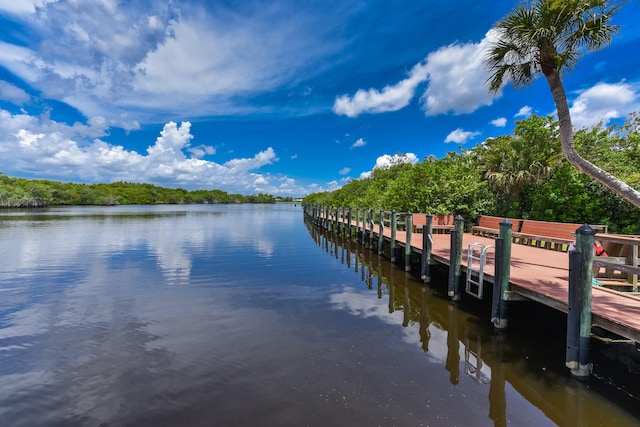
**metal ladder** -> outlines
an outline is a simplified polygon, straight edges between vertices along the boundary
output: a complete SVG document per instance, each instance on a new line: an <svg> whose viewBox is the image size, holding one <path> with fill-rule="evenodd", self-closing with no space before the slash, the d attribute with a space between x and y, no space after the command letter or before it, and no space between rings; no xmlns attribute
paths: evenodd
<svg viewBox="0 0 640 427"><path fill-rule="evenodd" d="M495 246L491 245L484 245L480 243L472 243L468 245L467 256L467 269L466 292L471 295L482 300L484 275L484 268L486 264L487 251Z"/></svg>

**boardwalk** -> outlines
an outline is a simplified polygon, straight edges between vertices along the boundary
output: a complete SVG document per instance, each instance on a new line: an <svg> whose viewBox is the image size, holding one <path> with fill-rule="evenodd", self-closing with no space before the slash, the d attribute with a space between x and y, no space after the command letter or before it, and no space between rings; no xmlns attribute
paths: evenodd
<svg viewBox="0 0 640 427"><path fill-rule="evenodd" d="M510 290L516 294L566 313L568 309L568 257L566 253L514 243L511 248ZM631 340L640 343L640 298L630 294L600 287L593 287L592 300L592 324ZM432 259L438 263L449 265L450 245L450 234L433 234ZM466 253L469 243L480 243L486 245L492 245L496 242L492 239L464 233L463 240L463 255L462 266L464 271L467 264ZM411 250L422 253L422 234L411 233ZM485 281L493 282L494 263L493 257L489 255L485 269ZM406 231L398 231L396 235L396 243L404 249L406 245ZM387 241L391 236L389 228L385 226L383 234ZM378 239L378 230L374 228L374 241ZM358 226L352 221L353 228Z"/></svg>

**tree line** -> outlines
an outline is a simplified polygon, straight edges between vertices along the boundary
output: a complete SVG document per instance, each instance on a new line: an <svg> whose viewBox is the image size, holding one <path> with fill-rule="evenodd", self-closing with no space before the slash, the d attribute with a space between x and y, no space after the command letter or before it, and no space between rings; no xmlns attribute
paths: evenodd
<svg viewBox="0 0 640 427"><path fill-rule="evenodd" d="M482 214L516 218L608 225L611 232L640 235L640 210L599 182L572 166L563 155L560 139L560 126L555 118L534 115L517 122L513 134L492 138L475 147L447 153L443 158L427 157L416 164L400 162L389 167L374 169L370 176L352 181L332 192L313 193L303 198L303 203L336 206L343 206L440 214L461 214L470 222ZM577 130L573 136L577 150L585 159L618 177L636 189L640 189L640 113L631 113L625 121L607 127L599 126Z"/></svg>
<svg viewBox="0 0 640 427"><path fill-rule="evenodd" d="M46 180L31 180L20 178L9 177L0 172L0 208L23 208L42 207L60 205L104 205L139 204L192 204L215 203L274 203L278 201L291 201L291 198L283 198L261 193L253 195L230 194L220 190L194 190L190 191L180 188L167 188L144 183L119 182L90 184L68 183Z"/></svg>

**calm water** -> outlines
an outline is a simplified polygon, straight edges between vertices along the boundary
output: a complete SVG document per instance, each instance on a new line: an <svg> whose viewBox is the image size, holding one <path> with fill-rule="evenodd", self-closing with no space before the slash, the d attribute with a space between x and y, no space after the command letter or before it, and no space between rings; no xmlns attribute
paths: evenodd
<svg viewBox="0 0 640 427"><path fill-rule="evenodd" d="M563 342L549 342L547 335L514 331L500 335L492 330L481 306L453 305L434 288L427 287L358 245L329 237L304 224L301 208L293 205L243 206L181 206L47 209L43 211L1 211L0 221L0 425L5 426L370 426L640 426L634 406L639 400L603 372L588 384L573 381L563 365Z"/></svg>

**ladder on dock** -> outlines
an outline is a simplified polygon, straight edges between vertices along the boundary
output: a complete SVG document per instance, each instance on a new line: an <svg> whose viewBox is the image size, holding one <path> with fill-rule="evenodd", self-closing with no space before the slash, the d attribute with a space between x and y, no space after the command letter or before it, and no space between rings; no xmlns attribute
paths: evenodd
<svg viewBox="0 0 640 427"><path fill-rule="evenodd" d="M467 256L467 269L466 292L471 295L479 299L482 299L483 292L484 270L486 263L487 251L495 246L491 245L486 245L479 243L471 243L468 245Z"/></svg>

